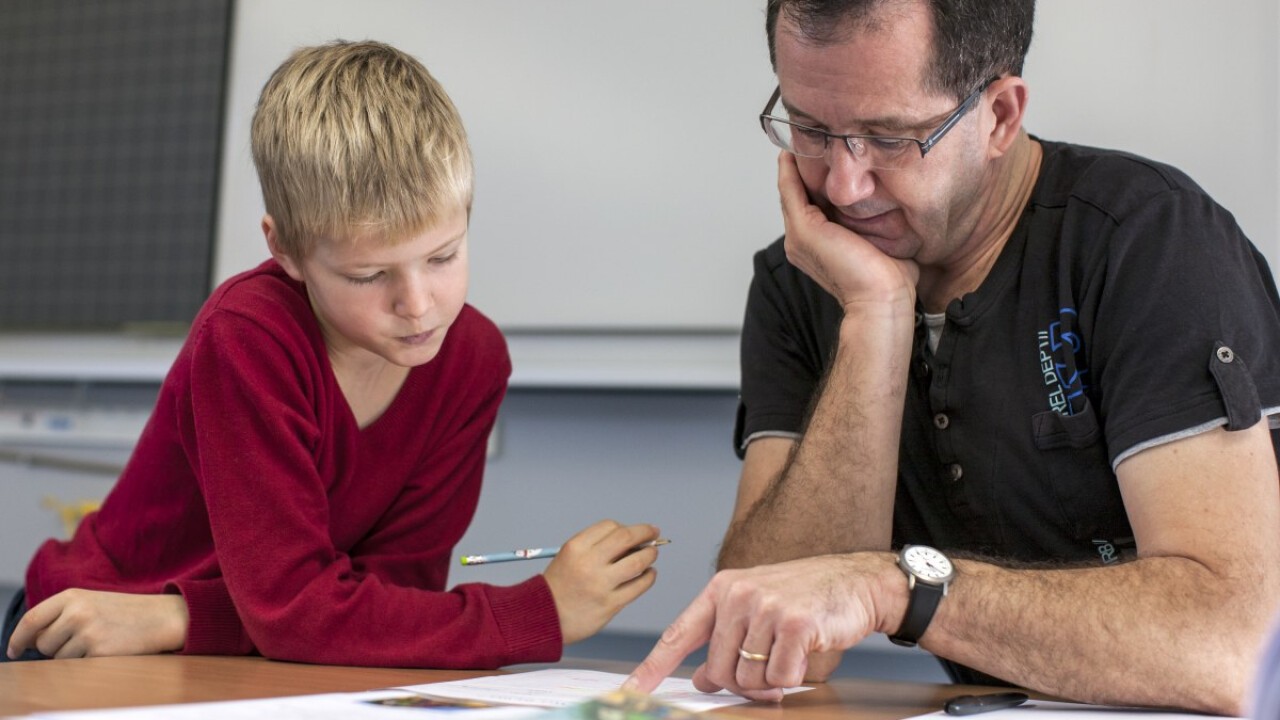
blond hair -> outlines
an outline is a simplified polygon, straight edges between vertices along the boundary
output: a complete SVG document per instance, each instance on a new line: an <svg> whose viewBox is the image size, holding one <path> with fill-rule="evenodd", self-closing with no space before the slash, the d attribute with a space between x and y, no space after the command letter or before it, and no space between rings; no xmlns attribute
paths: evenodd
<svg viewBox="0 0 1280 720"><path fill-rule="evenodd" d="M319 239L347 240L374 235L392 242L418 233L440 222L459 206L470 210L473 182L471 153L459 114L442 87L415 58L383 43L339 41L296 50L273 74L264 87L253 118L251 136L252 152L268 214L275 220L279 248L293 258L305 258Z"/></svg>

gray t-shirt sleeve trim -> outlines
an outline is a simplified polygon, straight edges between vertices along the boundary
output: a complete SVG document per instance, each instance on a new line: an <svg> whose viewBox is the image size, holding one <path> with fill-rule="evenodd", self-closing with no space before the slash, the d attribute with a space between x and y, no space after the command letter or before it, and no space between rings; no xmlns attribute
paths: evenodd
<svg viewBox="0 0 1280 720"><path fill-rule="evenodd" d="M1138 444L1118 454L1111 467L1114 473L1117 469L1119 464L1128 458L1144 450L1174 441L1204 433L1217 427L1226 425L1228 421L1226 415L1212 420L1183 430L1158 437ZM1280 405L1262 409L1262 415L1268 419L1268 425L1270 429L1280 429Z"/></svg>
<svg viewBox="0 0 1280 720"><path fill-rule="evenodd" d="M798 442L801 438L801 434L794 432L766 430L754 433L748 436L743 439L741 449L745 451L748 445L755 440L767 437L778 437L793 440Z"/></svg>

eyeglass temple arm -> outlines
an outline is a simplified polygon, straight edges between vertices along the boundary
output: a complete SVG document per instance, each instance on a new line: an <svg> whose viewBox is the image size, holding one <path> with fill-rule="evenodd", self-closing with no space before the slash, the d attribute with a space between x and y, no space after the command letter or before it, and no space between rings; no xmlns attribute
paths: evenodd
<svg viewBox="0 0 1280 720"><path fill-rule="evenodd" d="M962 119L969 112L989 86L997 80L1000 76L994 76L972 93L955 113L941 126L937 129L924 141L918 142L922 157L943 137L948 133L950 129Z"/></svg>
<svg viewBox="0 0 1280 720"><path fill-rule="evenodd" d="M981 94L980 92L976 92L969 97L963 104L960 110L956 112L941 126L934 131L926 140L919 143L921 154L922 157L963 118L977 101Z"/></svg>
<svg viewBox="0 0 1280 720"><path fill-rule="evenodd" d="M780 86L775 86L775 89L761 112L761 118L770 115L773 108L779 99L780 97Z"/></svg>

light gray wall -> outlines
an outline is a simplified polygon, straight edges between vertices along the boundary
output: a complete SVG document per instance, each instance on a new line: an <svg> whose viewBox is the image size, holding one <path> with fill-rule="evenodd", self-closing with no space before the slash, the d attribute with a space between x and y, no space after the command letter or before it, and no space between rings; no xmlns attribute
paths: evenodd
<svg viewBox="0 0 1280 720"><path fill-rule="evenodd" d="M1123 0L1042 0L1037 7L1036 34L1024 73L1032 92L1026 126L1043 137L1128 150L1179 166L1236 216L1238 222L1275 268L1280 257L1280 225L1276 212L1280 191L1279 132L1280 127L1280 35L1275 31L1280 20L1280 6L1273 0Z"/></svg>
<svg viewBox="0 0 1280 720"><path fill-rule="evenodd" d="M491 0L258 0L240 3L235 26L216 269L219 280L266 256L258 225L263 210L248 154L248 124L257 93L270 72L293 47L340 37L385 39L415 54L439 77L459 106L476 148L478 187L472 229L474 302L507 328L737 328L753 251L780 232L774 181L774 153L754 119L773 87L763 34L763 0L541 0L532 4ZM1272 0L1042 0L1026 74L1032 93L1027 127L1044 137L1128 149L1178 165L1216 195L1274 264L1280 255L1278 112L1277 4Z"/></svg>
<svg viewBox="0 0 1280 720"><path fill-rule="evenodd" d="M255 0L240 3L235 22L216 274L220 279L267 256L258 225L263 210L248 151L248 122L263 82L294 47L337 38L386 40L416 55L444 85L464 118L473 146L478 180L471 228L472 300L505 327L688 328L737 326L749 275L751 251L781 232L771 168L775 155L755 120L773 87L763 40L762 3L739 0L655 1L545 0L524 3L489 0Z"/></svg>

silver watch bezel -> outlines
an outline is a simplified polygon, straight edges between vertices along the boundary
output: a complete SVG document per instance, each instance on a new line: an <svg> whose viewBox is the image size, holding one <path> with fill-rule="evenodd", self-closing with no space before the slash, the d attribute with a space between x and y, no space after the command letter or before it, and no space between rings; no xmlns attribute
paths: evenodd
<svg viewBox="0 0 1280 720"><path fill-rule="evenodd" d="M929 585L942 588L945 596L950 583L956 576L955 565L946 554L929 545L905 545L900 552L898 558L898 565L908 577L908 591L913 590L917 581ZM910 564L919 551L927 551L935 555L946 563L947 573L939 578L926 574Z"/></svg>

